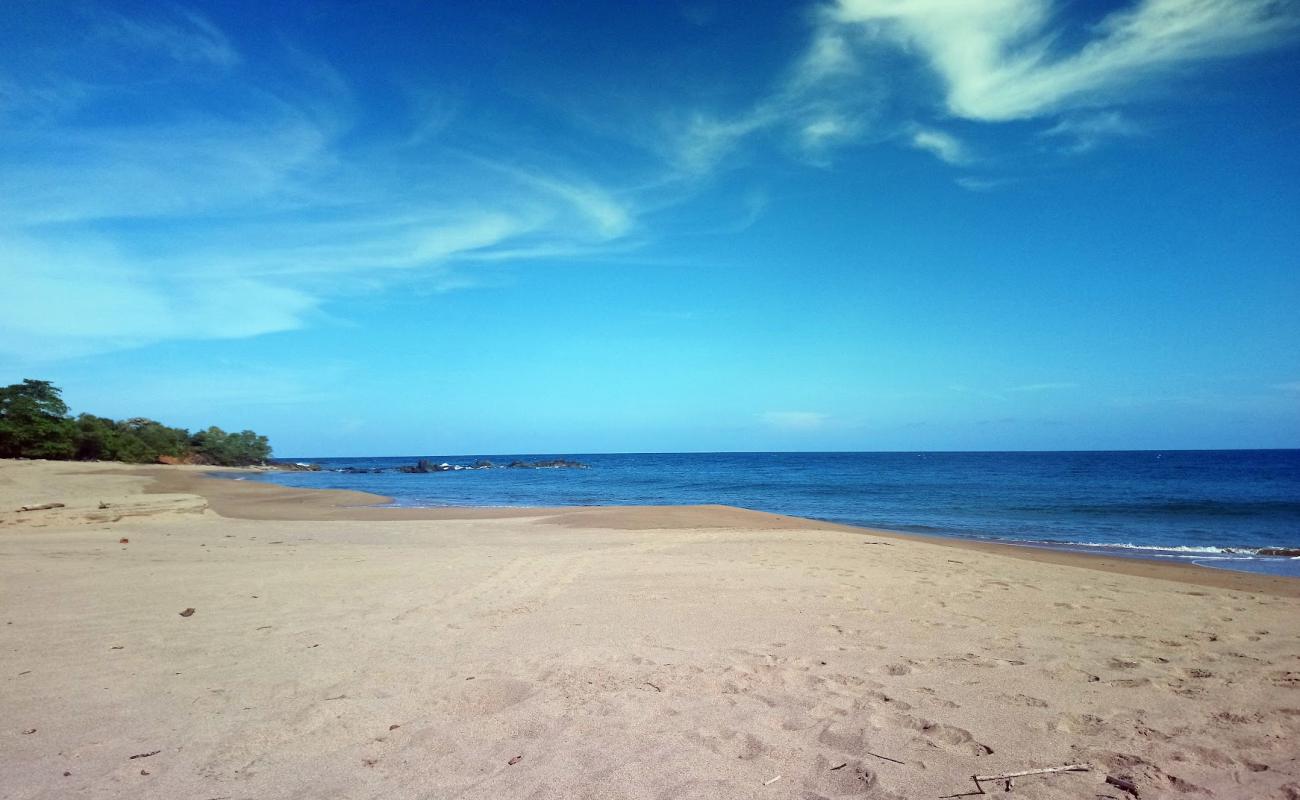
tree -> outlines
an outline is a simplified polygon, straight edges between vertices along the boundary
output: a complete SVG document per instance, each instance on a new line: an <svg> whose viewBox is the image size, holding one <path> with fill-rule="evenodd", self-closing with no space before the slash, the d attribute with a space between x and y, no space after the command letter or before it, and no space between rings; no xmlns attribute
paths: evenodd
<svg viewBox="0 0 1300 800"><path fill-rule="evenodd" d="M64 459L75 456L75 428L66 416L69 409L61 397L61 391L50 382L27 379L21 383L0 388L0 457L18 457Z"/></svg>
<svg viewBox="0 0 1300 800"><path fill-rule="evenodd" d="M75 432L75 458L79 460L108 460L118 458L119 437L113 420L84 413L78 416L74 422Z"/></svg>
<svg viewBox="0 0 1300 800"><path fill-rule="evenodd" d="M242 466L263 462L270 456L271 450L267 438L247 429L238 433L227 433L218 427L214 426L192 435L190 442L195 452L211 463L224 466Z"/></svg>
<svg viewBox="0 0 1300 800"><path fill-rule="evenodd" d="M230 434L214 426L191 435L186 429L170 427L151 419L140 417L119 421L84 413L72 420L58 388L50 382L27 379L21 383L0 388L0 458L34 458L124 461L134 463L154 463L162 456L226 466L239 466L260 463L270 457L271 449L267 438L248 430Z"/></svg>
<svg viewBox="0 0 1300 800"><path fill-rule="evenodd" d="M122 459L153 461L160 455L179 457L186 455L190 448L190 433L185 429L169 427L151 419L136 417L117 423L117 429L120 437L124 440L137 440L140 446L129 445L131 451L148 453L147 457L136 459Z"/></svg>

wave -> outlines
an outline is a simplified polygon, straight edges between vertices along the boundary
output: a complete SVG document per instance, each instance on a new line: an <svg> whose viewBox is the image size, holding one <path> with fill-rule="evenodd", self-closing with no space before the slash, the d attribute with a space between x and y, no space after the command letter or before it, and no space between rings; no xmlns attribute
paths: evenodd
<svg viewBox="0 0 1300 800"><path fill-rule="evenodd" d="M1142 545L1131 543L1110 543L1067 541L1034 541L1033 544L1061 547L1081 547L1099 549L1112 549L1146 551L1195 555L1225 555L1249 557L1263 556L1268 557L1277 557L1300 558L1300 548L1292 547L1236 547L1173 545Z"/></svg>

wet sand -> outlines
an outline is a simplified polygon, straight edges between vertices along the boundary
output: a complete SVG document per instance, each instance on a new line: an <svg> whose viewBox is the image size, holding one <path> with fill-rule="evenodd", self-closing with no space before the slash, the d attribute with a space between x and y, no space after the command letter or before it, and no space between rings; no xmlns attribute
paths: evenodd
<svg viewBox="0 0 1300 800"><path fill-rule="evenodd" d="M1175 565L916 537L719 507L467 510L365 508L375 496L208 479L197 469L0 461L0 797L894 798L937 797L975 791L970 776L1084 762L1090 771L1019 777L1009 798L1113 798L1162 797L1300 798L1300 580ZM16 508L47 503L64 507L22 513Z"/></svg>

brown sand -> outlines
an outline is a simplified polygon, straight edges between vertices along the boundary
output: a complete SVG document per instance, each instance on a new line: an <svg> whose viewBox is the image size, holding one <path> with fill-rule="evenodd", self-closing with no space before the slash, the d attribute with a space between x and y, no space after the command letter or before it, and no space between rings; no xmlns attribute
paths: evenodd
<svg viewBox="0 0 1300 800"><path fill-rule="evenodd" d="M1300 798L1300 581L1003 547L949 544L722 507L409 511L355 507L377 498L199 478L202 470L0 461L0 798L936 798L975 790L969 776L1085 762L1092 771L1019 778L1008 798L1132 798L1105 777L1132 780L1141 798ZM51 502L66 507L25 513L15 508Z"/></svg>

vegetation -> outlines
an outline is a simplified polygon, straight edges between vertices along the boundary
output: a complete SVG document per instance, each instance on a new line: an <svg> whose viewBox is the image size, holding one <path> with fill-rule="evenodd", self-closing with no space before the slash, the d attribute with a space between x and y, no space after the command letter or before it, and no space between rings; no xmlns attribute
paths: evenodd
<svg viewBox="0 0 1300 800"><path fill-rule="evenodd" d="M112 460L136 463L154 463L165 457L176 462L236 466L261 463L271 456L271 450L267 438L248 430L231 434L215 426L192 434L185 429L166 426L154 420L139 417L119 421L84 413L72 418L59 390L51 382L28 379L0 389L0 458L39 458L61 460Z"/></svg>

